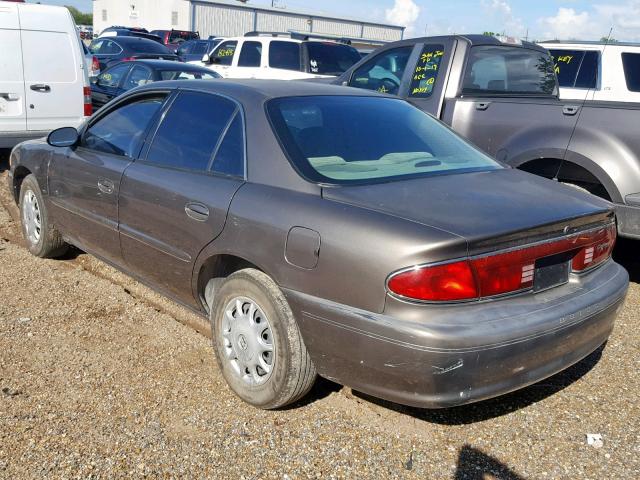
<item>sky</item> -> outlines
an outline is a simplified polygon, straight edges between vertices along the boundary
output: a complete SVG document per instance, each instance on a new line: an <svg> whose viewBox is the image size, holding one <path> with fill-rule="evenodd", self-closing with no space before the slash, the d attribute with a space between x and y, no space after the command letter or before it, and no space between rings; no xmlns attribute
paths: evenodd
<svg viewBox="0 0 640 480"><path fill-rule="evenodd" d="M276 5L282 8L351 17L364 20L399 24L407 27L405 37L455 33L479 33L490 31L534 40L555 39L569 39L596 40L607 36L612 27L612 37L621 41L640 41L640 0L466 0L321 0L275 0ZM92 0L39 0L43 3L73 5L82 11L91 12ZM248 4L259 5L271 5L271 0L249 0ZM122 0L123 4L127 6L127 0Z"/></svg>

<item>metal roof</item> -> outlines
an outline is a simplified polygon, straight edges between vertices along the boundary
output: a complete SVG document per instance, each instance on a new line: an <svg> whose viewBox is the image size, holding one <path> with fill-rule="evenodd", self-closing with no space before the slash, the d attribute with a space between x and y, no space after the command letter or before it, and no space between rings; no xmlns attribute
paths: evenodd
<svg viewBox="0 0 640 480"><path fill-rule="evenodd" d="M266 11L271 13L296 15L331 20L346 21L360 24L385 27L389 28L405 30L406 26L371 21L350 17L336 16L318 12L297 10L295 9L285 9L260 5L245 4L236 0L188 0L192 3L220 5L255 11Z"/></svg>

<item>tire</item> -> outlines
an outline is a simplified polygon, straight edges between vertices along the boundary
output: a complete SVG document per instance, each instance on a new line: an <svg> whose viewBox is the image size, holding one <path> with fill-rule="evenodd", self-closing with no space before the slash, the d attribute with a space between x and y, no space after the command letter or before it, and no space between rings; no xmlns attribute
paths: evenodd
<svg viewBox="0 0 640 480"><path fill-rule="evenodd" d="M53 258L61 256L68 250L68 246L64 241L58 231L50 224L42 194L37 181L34 175L31 174L23 179L20 190L19 208L23 234L29 251L35 256L43 258Z"/></svg>
<svg viewBox="0 0 640 480"><path fill-rule="evenodd" d="M262 409L276 409L292 403L304 396L313 386L317 374L287 301L275 282L267 275L257 269L243 269L229 276L221 285L214 298L210 316L214 349L223 376L234 393L247 403Z"/></svg>

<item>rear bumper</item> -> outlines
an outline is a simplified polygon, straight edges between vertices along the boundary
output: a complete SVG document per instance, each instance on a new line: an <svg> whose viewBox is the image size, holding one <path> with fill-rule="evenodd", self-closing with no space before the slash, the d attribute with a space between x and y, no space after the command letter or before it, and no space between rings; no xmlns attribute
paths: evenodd
<svg viewBox="0 0 640 480"><path fill-rule="evenodd" d="M407 405L430 408L449 407L473 402L507 393L544 379L576 363L603 344L611 333L616 315L624 300L628 286L628 274L620 265L611 261L584 277L574 277L569 284L543 292L493 301L442 307L408 304L389 297L385 314L376 314L329 302L297 292L285 291L317 369L322 376L371 395Z"/></svg>

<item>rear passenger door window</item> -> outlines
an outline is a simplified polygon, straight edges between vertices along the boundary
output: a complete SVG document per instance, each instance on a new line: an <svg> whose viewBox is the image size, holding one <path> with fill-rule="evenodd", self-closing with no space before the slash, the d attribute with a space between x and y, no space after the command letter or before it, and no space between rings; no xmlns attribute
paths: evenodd
<svg viewBox="0 0 640 480"><path fill-rule="evenodd" d="M197 92L182 91L174 100L157 130L146 157L146 161L156 165L190 171L211 172L242 176L244 172L244 148L238 150L237 145L244 142L237 139L242 137L242 122L238 106L232 101L216 95ZM216 159L220 152L220 160Z"/></svg>
<svg viewBox="0 0 640 480"><path fill-rule="evenodd" d="M152 74L151 70L145 67L138 65L134 65L123 85L123 89L128 90L144 85L152 81Z"/></svg>
<svg viewBox="0 0 640 480"><path fill-rule="evenodd" d="M230 41L224 42L213 52L212 62L216 65L226 66L230 66L233 62L233 58L235 54L237 46L237 41Z"/></svg>
<svg viewBox="0 0 640 480"><path fill-rule="evenodd" d="M262 45L260 42L250 41L245 41L242 46L238 62L238 67L260 67L261 63L262 53Z"/></svg>
<svg viewBox="0 0 640 480"><path fill-rule="evenodd" d="M269 47L269 66L272 68L300 71L302 70L301 55L301 51L300 44L295 42L277 41L271 41Z"/></svg>
<svg viewBox="0 0 640 480"><path fill-rule="evenodd" d="M159 110L164 100L162 97L154 96L131 102L111 111L89 126L82 138L81 146L88 149L109 154L132 158L136 156L150 124Z"/></svg>
<svg viewBox="0 0 640 480"><path fill-rule="evenodd" d="M390 94L397 94L414 46L410 45L389 50L382 53L376 56L364 64L353 73L349 85L354 87L377 91Z"/></svg>

